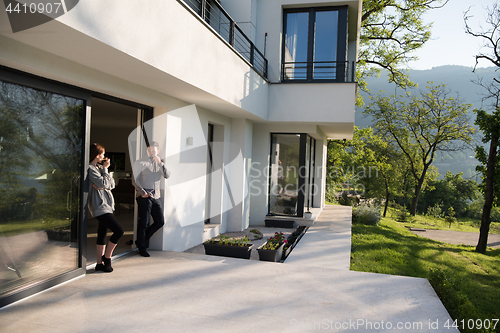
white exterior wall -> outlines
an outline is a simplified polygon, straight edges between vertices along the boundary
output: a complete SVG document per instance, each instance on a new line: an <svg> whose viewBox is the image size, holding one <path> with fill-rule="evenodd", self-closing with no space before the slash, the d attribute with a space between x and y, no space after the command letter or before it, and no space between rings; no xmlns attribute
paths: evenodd
<svg viewBox="0 0 500 333"><path fill-rule="evenodd" d="M182 126L167 123L165 128L155 129L156 139L166 148L177 145L177 149L181 149L187 137L193 137L194 142L206 140L208 123L215 124L215 141L228 144L214 152L214 168L226 170L231 183L241 184L232 195L242 200L233 206L221 172L213 176L210 211L217 213L213 219L219 224L217 232L242 230L250 225L263 225L267 209L268 175L264 172L269 164L270 132L307 133L317 139L316 154L316 166L326 166L326 138L351 138L354 119L355 84L270 84L254 72L246 62L204 24L176 0L150 0L147 7L143 1L129 0L126 7L120 0L87 0L81 2L70 12L53 21L21 33L11 34L2 2L0 5L0 64L57 81L153 107L158 117L180 108L196 104L200 123L196 125L189 114L177 114ZM206 177L198 179L195 187L190 186L173 193L169 187L174 180L167 181L164 196L166 226L150 241L154 249L182 251L203 241L205 211ZM307 6L307 1L261 0L227 1L228 11L242 16L235 19L243 22L248 18L247 11L250 7L250 35L259 49L263 52L264 34L268 32L267 51L271 82L279 79L283 6ZM202 173L206 166L206 161L189 162L179 161L179 170L173 170L172 177L182 172ZM325 167L322 174L316 174L316 184L321 184L322 194L315 197L314 206L321 207L324 203ZM240 168L230 167L232 153L231 147L241 150L243 164ZM199 222L185 225L183 215L187 209L199 218ZM178 207L172 204L177 197L192 198L191 203ZM313 4L350 4L362 1L317 1ZM356 48L352 40L349 45L350 61ZM250 188L244 188L249 180Z"/></svg>

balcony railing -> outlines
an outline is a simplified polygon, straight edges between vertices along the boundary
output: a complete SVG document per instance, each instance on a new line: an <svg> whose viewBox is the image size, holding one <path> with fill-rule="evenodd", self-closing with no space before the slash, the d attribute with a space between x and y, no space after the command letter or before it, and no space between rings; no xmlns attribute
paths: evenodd
<svg viewBox="0 0 500 333"><path fill-rule="evenodd" d="M188 5L243 57L251 64L255 71L265 78L267 78L268 65L268 61L236 24L219 3L213 0L182 0Z"/></svg>
<svg viewBox="0 0 500 333"><path fill-rule="evenodd" d="M292 81L301 82L355 82L355 62L351 62L345 61L341 62L335 61L318 61L316 62L284 62L282 65L282 82L288 82Z"/></svg>

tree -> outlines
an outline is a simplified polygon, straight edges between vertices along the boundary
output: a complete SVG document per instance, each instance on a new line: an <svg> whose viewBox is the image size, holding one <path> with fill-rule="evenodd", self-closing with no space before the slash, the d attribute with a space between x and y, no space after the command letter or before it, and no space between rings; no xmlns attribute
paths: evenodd
<svg viewBox="0 0 500 333"><path fill-rule="evenodd" d="M364 0L362 9L360 43L359 58L357 65L357 80L360 88L366 90L365 78L372 75L379 75L382 68L388 71L390 81L403 88L415 86L409 79L408 71L404 69L409 61L417 59L411 53L420 48L428 41L431 35L431 24L423 25L422 16L429 10L443 7L449 0Z"/></svg>
<svg viewBox="0 0 500 333"><path fill-rule="evenodd" d="M333 184L337 190L346 190L346 185L353 188L356 193L362 195L366 198L384 199L385 204L384 217L387 210L387 205L391 196L399 191L401 187L401 183L399 175L401 168L401 164L396 156L398 153L381 138L373 133L373 129L370 127L362 129L354 127L353 139L349 141L334 140L330 140L328 146L328 154L329 158L328 169L328 183Z"/></svg>
<svg viewBox="0 0 500 333"><path fill-rule="evenodd" d="M487 83L480 80L477 83L484 88L486 92L483 100L490 100L493 111L491 115L482 110L477 110L476 123L480 128L483 133L483 143L490 143L489 153L487 155L483 147L476 147L476 158L483 164L477 167L477 170L482 173L483 179L482 189L484 194L484 205L481 220L480 233L476 251L484 254L486 250L489 228L491 221L490 215L493 206L498 204L497 190L500 182L499 178L500 170L498 159L498 146L500 135L500 80L495 78L493 82ZM480 38L484 42L483 47L475 57L476 61L475 70L480 60L485 60L500 68L500 8L497 3L486 9L487 16L485 22L488 28L480 28L480 31L474 31L469 24L470 17L466 11L464 18L466 33L475 37Z"/></svg>
<svg viewBox="0 0 500 333"><path fill-rule="evenodd" d="M481 188L484 195L484 204L481 219L480 234L477 246L476 251L480 253L485 253L486 249L490 223L492 218L490 218L492 207L499 204L500 199L496 194L500 184L500 162L498 156L498 145L500 137L500 108L497 108L491 115L482 110L476 110L477 115L475 123L483 133L483 143L490 143L489 153L487 155L484 147L480 146L476 147L476 157L481 164L475 168L482 174L483 182Z"/></svg>
<svg viewBox="0 0 500 333"><path fill-rule="evenodd" d="M454 209L454 211L458 217L466 215L468 203L477 198L478 187L476 181L469 179L463 179L463 173L454 174L450 171L448 171L443 179L435 180L429 182L429 186L424 190L420 199L420 203L423 203L419 209L420 212L425 212L430 207L441 206L442 212L448 211L450 207Z"/></svg>
<svg viewBox="0 0 500 333"><path fill-rule="evenodd" d="M381 136L388 135L400 149L409 165L410 171L415 183L410 213L415 216L419 197L428 171L438 151L454 151L464 149L464 143L470 143L474 128L469 125L469 119L467 113L471 105L461 103L458 98L452 98L445 85L434 85L429 83L427 92L421 92L416 96L409 95L396 97L395 95L388 97L378 95L374 98L374 102L367 107L364 112L373 117L376 129Z"/></svg>

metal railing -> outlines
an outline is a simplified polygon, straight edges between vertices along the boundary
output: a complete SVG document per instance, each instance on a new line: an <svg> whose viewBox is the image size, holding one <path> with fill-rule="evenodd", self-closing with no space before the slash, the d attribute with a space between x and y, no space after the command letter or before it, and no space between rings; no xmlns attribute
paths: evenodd
<svg viewBox="0 0 500 333"><path fill-rule="evenodd" d="M350 82L355 82L355 62L341 61L318 61L316 62L284 62L282 65L282 81L301 81L305 82L320 81L343 82L343 83Z"/></svg>
<svg viewBox="0 0 500 333"><path fill-rule="evenodd" d="M182 0L188 5L243 57L251 64L255 71L265 78L267 78L268 66L268 61L264 56L255 46L232 19L217 1L213 0Z"/></svg>

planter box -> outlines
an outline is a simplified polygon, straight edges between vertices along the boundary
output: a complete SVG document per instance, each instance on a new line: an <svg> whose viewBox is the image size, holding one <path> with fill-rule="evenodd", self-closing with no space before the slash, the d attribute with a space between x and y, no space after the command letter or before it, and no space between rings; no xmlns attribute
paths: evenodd
<svg viewBox="0 0 500 333"><path fill-rule="evenodd" d="M298 243L308 229L308 227L300 226L299 226L295 232L290 236L289 236L287 240L289 244L289 248L284 251L283 252L282 256L282 260L283 262L287 258L290 253ZM295 238L295 240L292 239ZM294 237L291 236L293 235Z"/></svg>
<svg viewBox="0 0 500 333"><path fill-rule="evenodd" d="M281 228L294 228L294 220L283 220L278 219L274 220L265 220L265 225L266 227Z"/></svg>
<svg viewBox="0 0 500 333"><path fill-rule="evenodd" d="M257 248L257 249L259 256L259 260L264 261L277 262L281 260L282 258L283 248L285 243L281 243L277 250L267 250L261 249L268 243L266 243Z"/></svg>
<svg viewBox="0 0 500 333"><path fill-rule="evenodd" d="M211 255L229 257L245 259L250 259L251 253L252 247L253 249L253 244L249 244L245 247L237 246L232 246L217 244L203 243L205 250L206 255Z"/></svg>
<svg viewBox="0 0 500 333"><path fill-rule="evenodd" d="M292 251L293 247L291 244L287 249L282 252L282 253L281 261L283 261L287 258L291 251Z"/></svg>

